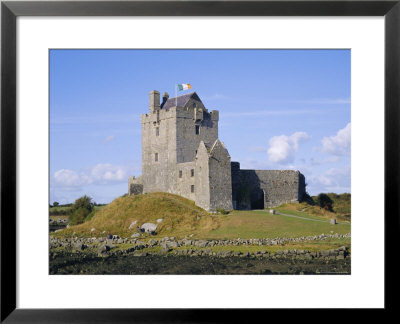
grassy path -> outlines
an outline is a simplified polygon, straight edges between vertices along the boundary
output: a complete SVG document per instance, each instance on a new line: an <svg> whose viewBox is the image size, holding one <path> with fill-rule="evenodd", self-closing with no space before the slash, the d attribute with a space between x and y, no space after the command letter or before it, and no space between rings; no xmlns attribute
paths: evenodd
<svg viewBox="0 0 400 324"><path fill-rule="evenodd" d="M292 215L279 212L275 212L275 214L281 215L284 216L296 218L301 219L312 221L320 222L325 223L330 223L330 221L320 220L304 217ZM340 224L345 225L349 225L351 224L341 222ZM269 213L268 212L263 210L259 210L260 211L265 212ZM338 222L337 224L339 224Z"/></svg>

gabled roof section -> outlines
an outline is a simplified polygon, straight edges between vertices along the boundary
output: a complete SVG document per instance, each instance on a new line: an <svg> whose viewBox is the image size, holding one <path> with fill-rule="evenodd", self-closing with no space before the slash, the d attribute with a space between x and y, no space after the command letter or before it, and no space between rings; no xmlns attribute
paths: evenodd
<svg viewBox="0 0 400 324"><path fill-rule="evenodd" d="M229 153L224 143L222 142L218 139L216 139L216 140L213 144L210 150L209 154L212 155L215 153L218 154L217 151L223 151L224 153L225 154L230 157Z"/></svg>
<svg viewBox="0 0 400 324"><path fill-rule="evenodd" d="M186 104L190 99L194 99L201 102L201 100L197 94L195 93L197 92L192 92L194 93L191 93L176 97L172 98L169 98L162 107L161 109L165 109L167 110L171 108L172 107L177 106L184 107Z"/></svg>

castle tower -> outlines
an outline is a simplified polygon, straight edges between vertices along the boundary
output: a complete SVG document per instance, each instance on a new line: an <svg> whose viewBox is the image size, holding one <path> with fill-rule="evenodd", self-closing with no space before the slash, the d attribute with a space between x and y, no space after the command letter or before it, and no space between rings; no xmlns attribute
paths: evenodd
<svg viewBox="0 0 400 324"><path fill-rule="evenodd" d="M219 115L217 110L209 112L195 92L174 98L169 98L168 94L164 92L162 101L160 105L160 93L154 89L149 96L149 113L141 116L142 132L142 170L143 192L163 191L181 195L195 201L195 158L198 147L201 141L211 145L218 139L218 123Z"/></svg>
<svg viewBox="0 0 400 324"><path fill-rule="evenodd" d="M210 211L216 212L220 208L229 211L233 209L232 200L232 192L231 159L225 146L218 138L211 147L207 147L203 142L200 143L196 159L196 173L195 184L197 189L195 200L196 205Z"/></svg>
<svg viewBox="0 0 400 324"><path fill-rule="evenodd" d="M135 194L160 191L176 194L195 201L196 205L213 212L220 208L227 210L236 209L262 209L266 207L273 207L286 202L300 201L305 193L305 178L299 171L289 170L241 170L239 162L231 162L231 158L225 146L218 138L218 130L219 112L215 110L209 112L195 92L183 95L176 98L169 98L168 93L164 93L160 104L160 93L154 89L149 95L149 113L141 115L142 137L142 176L136 178L130 177L128 181L128 194Z"/></svg>

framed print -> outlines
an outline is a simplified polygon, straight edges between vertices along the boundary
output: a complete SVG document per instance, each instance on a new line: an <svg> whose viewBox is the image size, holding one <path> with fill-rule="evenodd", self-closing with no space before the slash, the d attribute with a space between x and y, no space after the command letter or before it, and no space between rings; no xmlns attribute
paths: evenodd
<svg viewBox="0 0 400 324"><path fill-rule="evenodd" d="M398 141L400 4L396 1L265 1L250 2L234 1L127 1L123 2L3 1L1 8L2 33L1 174L1 319L7 322L40 321L61 322L197 321L223 322L236 315L237 309L298 308L392 308L394 301L387 296L398 281L389 264L396 254L393 239L398 233ZM330 293L325 299L315 298L328 289ZM241 300L242 295L255 297Z"/></svg>

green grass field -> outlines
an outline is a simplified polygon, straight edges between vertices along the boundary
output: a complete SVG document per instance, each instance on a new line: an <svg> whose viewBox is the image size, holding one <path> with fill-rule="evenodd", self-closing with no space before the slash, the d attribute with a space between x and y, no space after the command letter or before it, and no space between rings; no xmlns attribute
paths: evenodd
<svg viewBox="0 0 400 324"><path fill-rule="evenodd" d="M306 212L301 204L287 204L275 209L279 212L290 215L269 214L268 210L232 211L228 215L210 214L195 205L193 201L174 195L166 193L151 193L143 195L119 197L108 205L96 208L96 213L92 219L80 225L73 226L51 235L64 236L69 236L73 235L90 237L95 236L104 236L108 234L118 235L122 237L129 237L137 231L138 226L147 222L156 223L157 219L162 218L164 222L158 223L156 239L168 236L173 236L178 238L191 237L201 239L236 239L290 237L310 236L323 234L341 234L350 233L351 229L350 222L344 220L335 225L331 225L329 221L334 213L322 211L320 215ZM138 222L134 227L130 226L134 221ZM314 206L312 210L317 210Z"/></svg>
<svg viewBox="0 0 400 324"><path fill-rule="evenodd" d="M264 238L287 237L296 237L317 235L322 234L335 234L333 233L344 234L350 232L350 223L340 223L332 226L326 218L310 215L289 210L282 210L289 215L300 216L303 218L298 218L275 214L271 214L267 211L239 211L235 210L229 214L218 217L221 219L219 228L211 231L206 234L206 238L217 239L250 238Z"/></svg>

